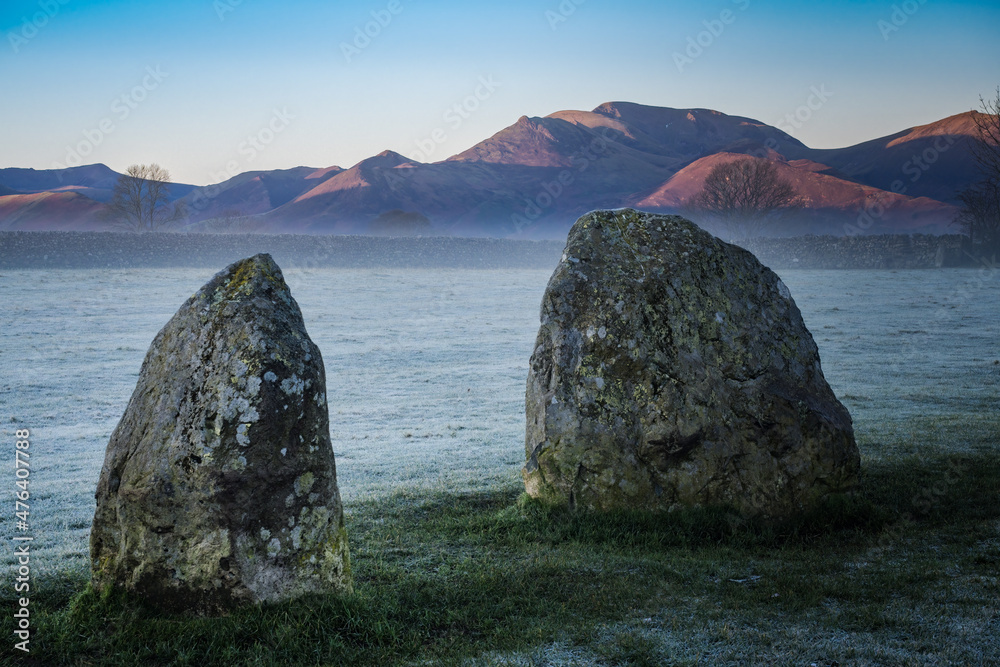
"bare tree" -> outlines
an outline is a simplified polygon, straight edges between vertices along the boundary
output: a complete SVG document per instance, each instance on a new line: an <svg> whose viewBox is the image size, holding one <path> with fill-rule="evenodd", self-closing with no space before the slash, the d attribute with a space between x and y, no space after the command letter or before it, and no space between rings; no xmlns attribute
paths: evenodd
<svg viewBox="0 0 1000 667"><path fill-rule="evenodd" d="M781 214L798 206L799 200L792 184L780 177L776 166L772 161L750 157L743 157L713 167L705 181L703 190L693 197L689 204L696 211L717 219L725 225L728 232L739 238L750 238L759 236L766 226Z"/></svg>
<svg viewBox="0 0 1000 667"><path fill-rule="evenodd" d="M963 190L957 197L962 204L961 209L955 221L962 233L968 236L973 243L994 248L1000 241L1000 188L986 180Z"/></svg>
<svg viewBox="0 0 1000 667"><path fill-rule="evenodd" d="M143 232L160 229L180 219L183 215L183 207L179 204L170 207L168 195L170 176L167 170L154 163L149 165L130 165L114 186L111 199L105 211L112 224L129 230Z"/></svg>
<svg viewBox="0 0 1000 667"><path fill-rule="evenodd" d="M1000 183L1000 86L996 91L996 98L992 100L987 100L980 96L982 112L974 112L972 117L976 126L979 141L972 144L972 154L986 180L995 184Z"/></svg>
<svg viewBox="0 0 1000 667"><path fill-rule="evenodd" d="M995 99L989 100L980 97L982 112L973 112L972 118L976 126L978 141L972 142L971 153L982 175L982 180L959 193L957 197L963 206L955 222L970 239L974 243L990 249L1000 249L1000 87L997 87Z"/></svg>

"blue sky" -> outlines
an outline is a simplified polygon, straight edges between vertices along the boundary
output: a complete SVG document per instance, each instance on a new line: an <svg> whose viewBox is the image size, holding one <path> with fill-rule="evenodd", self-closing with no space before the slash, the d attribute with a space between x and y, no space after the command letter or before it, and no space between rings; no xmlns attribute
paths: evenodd
<svg viewBox="0 0 1000 667"><path fill-rule="evenodd" d="M417 0L379 0L345 3L256 0L176 0L172 2L57 0L5 0L0 11L0 77L5 95L0 110L0 166L37 167L102 162L119 171L136 162L159 162L180 182L208 184L247 170L351 164L386 149L434 162L461 151L526 115L539 116L565 109L591 109L603 102L622 100L660 106L710 108L775 124L798 111L798 118L781 126L812 147L842 147L978 107L978 95L991 95L1000 82L1000 3L923 1L801 3L757 0L721 0L701 3L588 0L510 0L500 3Z"/></svg>

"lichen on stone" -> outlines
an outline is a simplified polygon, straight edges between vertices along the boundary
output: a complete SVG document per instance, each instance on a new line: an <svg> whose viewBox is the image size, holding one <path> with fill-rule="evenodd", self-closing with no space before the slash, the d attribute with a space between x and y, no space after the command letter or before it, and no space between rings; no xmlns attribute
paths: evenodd
<svg viewBox="0 0 1000 667"><path fill-rule="evenodd" d="M856 482L859 461L849 416L823 378L816 347L784 283L746 251L719 241L683 218L625 210L592 212L578 220L569 233L566 248L543 296L539 334L531 360L526 393L526 462L524 474L527 493L548 502L595 509L638 507L668 510L682 505L713 504L732 506L747 514L786 515L803 510L828 493L846 491Z"/></svg>
<svg viewBox="0 0 1000 667"><path fill-rule="evenodd" d="M143 365L134 394L110 440L97 491L97 506L91 537L92 574L95 588L121 587L149 597L165 608L215 614L241 604L285 599L309 592L345 592L351 590L347 545L325 404L304 393L310 387L324 394L325 378L321 355L306 333L301 314L271 257L259 255L228 266L187 301L154 339ZM322 567L302 567L300 548L315 556L314 542L335 546ZM293 539L291 527L302 517L309 518Z"/></svg>

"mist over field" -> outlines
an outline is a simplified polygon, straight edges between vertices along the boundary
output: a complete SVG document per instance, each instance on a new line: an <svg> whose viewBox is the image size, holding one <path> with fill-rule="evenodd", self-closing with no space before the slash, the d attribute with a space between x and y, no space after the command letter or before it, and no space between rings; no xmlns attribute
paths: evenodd
<svg viewBox="0 0 1000 667"><path fill-rule="evenodd" d="M524 392L527 366L537 332L539 305L550 270L390 269L305 269L289 264L283 273L303 312L307 329L322 352L327 374L329 409L339 484L348 513L363 500L410 491L460 493L518 486L524 458ZM11 334L0 339L0 416L7 436L24 427L33 433L33 509L38 573L89 569L87 538L94 508L93 494L109 436L126 407L149 343L178 307L214 273L210 269L164 269L114 270L6 270L0 273L0 295ZM995 305L997 270L958 269L937 271L780 271L818 344L826 378L852 414L863 457L871 444L905 453L931 430L948 429L950 424L989 420L1000 399L1000 328ZM966 446L958 436L949 443L948 454L963 452ZM4 521L0 530L2 540L14 536L13 523Z"/></svg>

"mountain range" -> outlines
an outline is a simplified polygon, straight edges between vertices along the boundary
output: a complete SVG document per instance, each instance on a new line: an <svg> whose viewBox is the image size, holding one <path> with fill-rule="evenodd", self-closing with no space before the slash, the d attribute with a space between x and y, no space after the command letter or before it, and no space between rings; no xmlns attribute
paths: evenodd
<svg viewBox="0 0 1000 667"><path fill-rule="evenodd" d="M684 213L714 166L744 156L774 162L780 175L793 185L803 205L771 232L781 235L810 234L952 232L958 192L978 179L969 146L976 141L975 110L841 149L812 149L780 129L755 120L706 109L675 109L612 101L589 111L560 111L544 117L523 117L467 150L435 163L421 163L388 150L346 168L332 166L245 172L212 186L171 185L170 199L183 202L188 215L181 229L192 231L252 231L314 233L368 233L370 223L387 212L404 211L427 217L435 234L561 239L575 219L591 209L630 206L652 211ZM104 228L101 212L119 175L101 163L59 170L0 169L0 230L88 230Z"/></svg>

